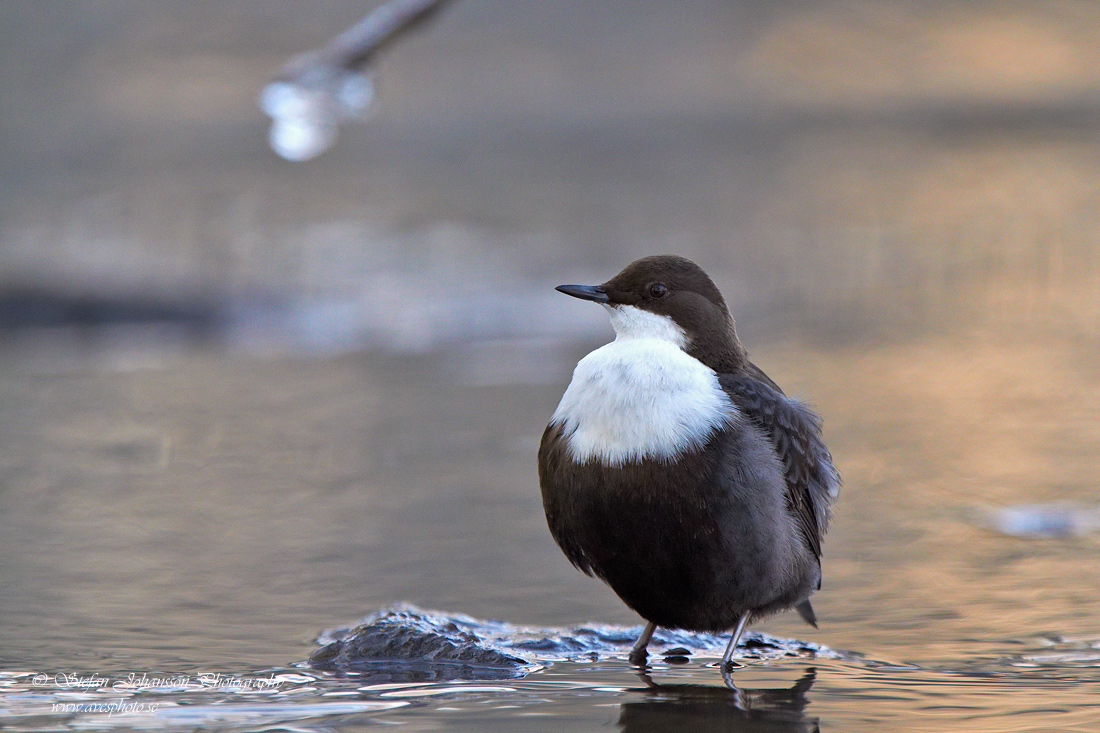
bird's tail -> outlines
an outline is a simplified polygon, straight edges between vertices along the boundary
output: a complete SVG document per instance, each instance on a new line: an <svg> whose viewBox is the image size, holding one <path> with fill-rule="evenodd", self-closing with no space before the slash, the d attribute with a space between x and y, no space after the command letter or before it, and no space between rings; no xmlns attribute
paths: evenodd
<svg viewBox="0 0 1100 733"><path fill-rule="evenodd" d="M809 600L805 600L793 606L803 620L815 628L817 628L816 616Z"/></svg>

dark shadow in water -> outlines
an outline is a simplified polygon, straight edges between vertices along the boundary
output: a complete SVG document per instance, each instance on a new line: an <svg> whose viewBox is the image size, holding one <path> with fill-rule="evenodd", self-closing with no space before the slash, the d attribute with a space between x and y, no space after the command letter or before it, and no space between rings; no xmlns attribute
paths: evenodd
<svg viewBox="0 0 1100 733"><path fill-rule="evenodd" d="M0 289L0 337L30 329L71 328L91 333L112 327L152 325L181 328L198 336L209 336L225 325L222 305L204 293L177 298L138 293L59 292L46 286L22 285L17 287L5 286Z"/></svg>
<svg viewBox="0 0 1100 733"><path fill-rule="evenodd" d="M795 732L820 731L818 720L806 716L804 712L809 702L806 694L815 681L816 669L811 668L789 689L760 689L738 688L727 675L727 687L686 684L656 684L645 670L639 675L647 687L642 701L623 703L619 722L622 730L632 733L675 730L682 731Z"/></svg>

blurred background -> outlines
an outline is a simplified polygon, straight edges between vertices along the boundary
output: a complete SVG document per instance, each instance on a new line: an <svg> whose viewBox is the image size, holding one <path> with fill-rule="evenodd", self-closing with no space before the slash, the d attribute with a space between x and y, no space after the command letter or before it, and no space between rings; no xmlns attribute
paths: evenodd
<svg viewBox="0 0 1100 733"><path fill-rule="evenodd" d="M377 4L347 0L220 2L10 0L0 4L0 571L0 663L26 668L285 664L308 656L314 633L398 600L520 623L637 622L609 591L571 569L545 530L533 460L539 437L577 358L612 334L602 311L552 292L560 282L600 283L639 255L676 252L696 260L718 280L755 361L791 393L809 399L825 416L826 436L847 482L826 547L819 632L780 616L764 628L866 653L924 664L996 659L1043 634L1083 650L1099 638L1100 543L1085 518L1096 503L1100 441L1100 4L1071 2L621 0L459 0L379 59L374 117L342 128L333 149L308 163L288 163L270 151L258 93L291 55L322 45ZM1037 502L1067 502L1063 530L1016 537L987 512Z"/></svg>
<svg viewBox="0 0 1100 733"><path fill-rule="evenodd" d="M335 149L306 165L289 165L266 150L266 120L256 107L259 91L291 55L323 44L374 6L373 2L229 3L51 2L4 3L2 196L0 218L3 293L155 303L175 318L269 346L420 349L477 338L558 333L576 316L544 289L564 276L602 279L638 255L675 251L696 259L721 280L745 329L775 317L775 326L863 335L970 325L1015 331L1036 326L1095 336L1098 325L1096 123L1100 116L1100 68L1095 11L1088 3L827 2L452 3L435 22L385 54L377 68L379 98L372 121L345 128ZM5 332L34 317L5 306Z"/></svg>

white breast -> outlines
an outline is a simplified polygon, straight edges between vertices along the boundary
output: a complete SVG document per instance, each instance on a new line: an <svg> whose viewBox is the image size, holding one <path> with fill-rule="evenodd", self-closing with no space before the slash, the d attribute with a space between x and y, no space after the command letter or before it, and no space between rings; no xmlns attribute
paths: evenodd
<svg viewBox="0 0 1100 733"><path fill-rule="evenodd" d="M644 458L669 460L687 451L702 447L714 431L738 418L737 410L719 385L716 373L680 348L681 339L631 335L617 329L619 338L589 354L580 361L551 421L562 426L571 456L577 463L595 459L608 465L621 465L625 462Z"/></svg>

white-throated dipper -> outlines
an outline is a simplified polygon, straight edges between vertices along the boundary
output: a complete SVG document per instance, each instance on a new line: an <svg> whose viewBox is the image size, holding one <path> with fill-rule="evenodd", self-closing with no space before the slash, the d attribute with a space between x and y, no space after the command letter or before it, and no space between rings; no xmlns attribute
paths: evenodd
<svg viewBox="0 0 1100 733"><path fill-rule="evenodd" d="M538 457L543 504L551 533L570 561L585 573L601 578L648 623L629 656L636 664L646 659L646 648L656 626L711 632L734 631L722 660L725 670L747 622L793 606L810 625L817 625L808 597L821 586L820 547L840 481L820 432L820 418L806 406L786 396L762 370L750 362L721 293L703 269L683 257L664 255L639 259L601 286L561 285L559 292L603 305L609 312L616 339L582 358L543 436Z"/></svg>

